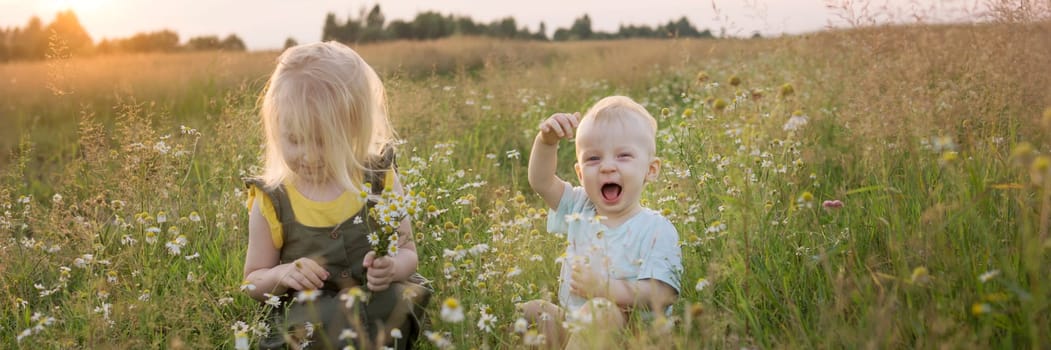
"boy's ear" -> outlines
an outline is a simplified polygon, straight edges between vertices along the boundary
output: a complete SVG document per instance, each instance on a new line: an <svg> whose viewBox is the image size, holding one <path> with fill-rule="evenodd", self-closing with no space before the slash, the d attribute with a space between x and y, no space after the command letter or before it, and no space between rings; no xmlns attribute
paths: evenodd
<svg viewBox="0 0 1051 350"><path fill-rule="evenodd" d="M660 168L661 160L658 158L654 158L650 163L645 178L647 182L655 181L660 173Z"/></svg>
<svg viewBox="0 0 1051 350"><path fill-rule="evenodd" d="M583 184L583 180L582 175L581 166L579 162L578 162L574 164L574 169L578 179L578 183Z"/></svg>

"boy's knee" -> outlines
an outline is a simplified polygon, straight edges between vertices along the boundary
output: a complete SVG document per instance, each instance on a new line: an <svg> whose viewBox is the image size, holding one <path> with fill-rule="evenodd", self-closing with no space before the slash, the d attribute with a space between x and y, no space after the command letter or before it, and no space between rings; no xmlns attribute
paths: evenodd
<svg viewBox="0 0 1051 350"><path fill-rule="evenodd" d="M623 311L613 302L604 298L594 298L587 301L579 310L580 316L591 321L592 323L601 327L617 328L621 328L625 325L626 321Z"/></svg>
<svg viewBox="0 0 1051 350"><path fill-rule="evenodd" d="M532 300L518 305L519 310L528 321L536 321L542 314L546 313L550 314L552 310L555 306L549 302L542 300Z"/></svg>
<svg viewBox="0 0 1051 350"><path fill-rule="evenodd" d="M542 337L533 339L536 341L540 338L539 342L532 345L542 345L550 349L561 349L565 344L566 337L565 330L562 325L565 315L560 307L550 302L543 300L533 300L515 305L517 309L528 322L535 324L536 330Z"/></svg>

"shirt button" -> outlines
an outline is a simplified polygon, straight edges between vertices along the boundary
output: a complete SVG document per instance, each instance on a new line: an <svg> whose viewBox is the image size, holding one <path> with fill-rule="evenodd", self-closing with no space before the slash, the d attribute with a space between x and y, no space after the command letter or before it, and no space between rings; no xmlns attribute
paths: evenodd
<svg viewBox="0 0 1051 350"><path fill-rule="evenodd" d="M349 272L345 270L341 272L340 275L343 278L348 278L349 276Z"/></svg>
<svg viewBox="0 0 1051 350"><path fill-rule="evenodd" d="M333 239L337 239L339 238L339 234L335 231L333 231L330 233L330 237Z"/></svg>

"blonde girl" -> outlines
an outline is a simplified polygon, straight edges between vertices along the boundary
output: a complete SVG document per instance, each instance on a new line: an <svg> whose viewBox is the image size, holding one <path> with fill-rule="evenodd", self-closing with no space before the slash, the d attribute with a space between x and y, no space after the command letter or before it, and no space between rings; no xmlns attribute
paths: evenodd
<svg viewBox="0 0 1051 350"><path fill-rule="evenodd" d="M418 257L407 218L399 228L398 255L375 257L367 238L371 221L367 213L373 203L361 196L363 190L376 194L385 187L397 192L403 191L396 172L392 143L394 134L387 117L384 89L376 73L353 49L334 41L290 47L280 56L260 102L265 142L264 171L257 177L248 179L249 239L244 270L249 295L270 305L270 333L259 341L262 348L341 348L348 345L363 349L381 345L408 348L419 332L421 311L429 296L416 272Z"/></svg>

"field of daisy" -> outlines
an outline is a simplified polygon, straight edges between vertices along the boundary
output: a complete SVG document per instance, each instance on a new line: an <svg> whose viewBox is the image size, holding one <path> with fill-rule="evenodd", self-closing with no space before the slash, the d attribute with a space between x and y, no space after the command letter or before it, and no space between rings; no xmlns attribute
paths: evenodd
<svg viewBox="0 0 1051 350"><path fill-rule="evenodd" d="M639 322L611 342L637 348L1047 348L1051 327L1051 102L1051 23L1020 20L978 25L884 27L755 40L683 40L546 43L457 38L421 43L395 42L357 48L382 75L388 91L393 122L403 141L397 152L404 184L425 198L425 213L413 223L422 271L435 289L424 348L521 348L537 340L536 330L520 322L514 303L537 298L557 299L557 261L565 243L544 230L546 210L526 182L527 157L538 123L553 112L580 111L611 93L632 96L659 118L658 153L664 164L659 181L647 185L643 205L660 211L678 227L684 258L683 290L671 318ZM0 64L0 112L7 127L0 131L0 303L0 348L237 348L251 344L263 329L264 308L241 291L247 224L242 177L259 172L261 138L254 105L277 52L55 58L46 62ZM572 178L573 147L562 147L560 176Z"/></svg>

